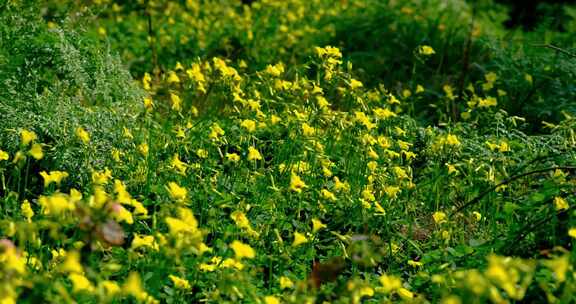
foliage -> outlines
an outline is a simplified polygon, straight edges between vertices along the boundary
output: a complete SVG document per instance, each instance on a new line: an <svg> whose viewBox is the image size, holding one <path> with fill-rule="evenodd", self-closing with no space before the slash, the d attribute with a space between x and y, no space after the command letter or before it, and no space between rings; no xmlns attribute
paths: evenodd
<svg viewBox="0 0 576 304"><path fill-rule="evenodd" d="M358 303L403 302L412 303L571 302L576 287L574 242L576 238L576 119L573 106L573 60L563 53L526 45L510 47L473 28L469 68L461 79L463 49L456 48L470 39L471 5L451 0L441 16L437 1L296 1L257 1L248 6L236 1L190 1L95 2L85 7L81 1L34 3L7 2L0 12L0 61L7 67L0 72L0 114L5 122L0 134L0 303L73 302L139 302ZM491 36L509 33L500 27L502 8L482 0L478 21ZM374 61L389 66L390 74L379 73ZM380 36L389 38L390 45L374 43ZM122 63L126 63L137 81L133 81ZM563 33L553 33L556 40L568 37ZM347 27L355 37L343 35Z"/></svg>

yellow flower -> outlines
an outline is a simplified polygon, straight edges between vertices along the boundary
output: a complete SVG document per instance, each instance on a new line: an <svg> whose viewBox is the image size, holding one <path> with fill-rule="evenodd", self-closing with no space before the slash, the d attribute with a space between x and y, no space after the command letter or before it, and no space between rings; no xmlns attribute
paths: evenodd
<svg viewBox="0 0 576 304"><path fill-rule="evenodd" d="M73 292L77 292L84 291L90 292L94 291L94 287L90 281L83 275L77 273L73 273L69 275L69 278L72 283L73 287Z"/></svg>
<svg viewBox="0 0 576 304"><path fill-rule="evenodd" d="M385 186L384 188L384 192L391 198L396 198L398 193L401 191L401 188L396 186Z"/></svg>
<svg viewBox="0 0 576 304"><path fill-rule="evenodd" d="M568 235L572 238L576 239L576 227L573 227L568 230Z"/></svg>
<svg viewBox="0 0 576 304"><path fill-rule="evenodd" d="M472 212L472 214L475 220L479 222L482 218L482 217L481 213L480 213L476 211Z"/></svg>
<svg viewBox="0 0 576 304"><path fill-rule="evenodd" d="M240 160L240 156L236 153L226 153L226 155L225 155L228 160L232 162L238 162Z"/></svg>
<svg viewBox="0 0 576 304"><path fill-rule="evenodd" d="M435 50L430 46L426 45L422 45L418 47L418 53L421 55L427 56L431 56L431 55L435 54Z"/></svg>
<svg viewBox="0 0 576 304"><path fill-rule="evenodd" d="M254 120L246 119L241 122L240 126L245 129L249 132L254 132L256 129L256 123Z"/></svg>
<svg viewBox="0 0 576 304"><path fill-rule="evenodd" d="M480 98L478 101L478 107L482 108L483 107L487 107L496 106L497 104L497 99L493 97L488 97L486 98Z"/></svg>
<svg viewBox="0 0 576 304"><path fill-rule="evenodd" d="M251 235L255 237L259 237L259 233L253 230L248 219L244 213L240 211L234 211L231 215L232 219L239 228L244 229Z"/></svg>
<svg viewBox="0 0 576 304"><path fill-rule="evenodd" d="M30 155L37 160L43 159L44 155L41 145L37 143L34 143L31 148L29 152Z"/></svg>
<svg viewBox="0 0 576 304"><path fill-rule="evenodd" d="M305 235L296 231L294 233L294 239L292 245L294 247L295 247L308 242L308 240Z"/></svg>
<svg viewBox="0 0 576 304"><path fill-rule="evenodd" d="M52 171L49 173L44 172L46 171L41 171L40 174L44 180L44 187L48 187L51 183L55 183L59 186L61 182L64 178L68 177L70 175L66 172L58 171Z"/></svg>
<svg viewBox="0 0 576 304"><path fill-rule="evenodd" d="M440 211L436 211L438 212L434 212L433 217L435 223L437 224L441 224L447 222L447 216L444 212Z"/></svg>
<svg viewBox="0 0 576 304"><path fill-rule="evenodd" d="M113 281L106 280L99 282L99 289L103 290L105 295L108 297L112 297L121 293L121 290L117 283Z"/></svg>
<svg viewBox="0 0 576 304"><path fill-rule="evenodd" d="M315 128L314 128L309 125L310 124L304 123L302 125L302 134L305 136L313 136L315 132Z"/></svg>
<svg viewBox="0 0 576 304"><path fill-rule="evenodd" d="M373 111L374 114L377 118L382 119L386 119L392 117L396 117L397 115L397 114L386 108L375 108Z"/></svg>
<svg viewBox="0 0 576 304"><path fill-rule="evenodd" d="M142 80L143 88L148 91L151 89L150 83L152 80L152 79L149 73L146 72L143 77Z"/></svg>
<svg viewBox="0 0 576 304"><path fill-rule="evenodd" d="M557 282L561 283L565 281L566 279L566 274L569 270L571 266L570 257L569 253L564 255L564 256L549 260L547 260L543 261L543 264L554 272Z"/></svg>
<svg viewBox="0 0 576 304"><path fill-rule="evenodd" d="M129 274L129 275L123 286L122 290L123 290L125 294L130 295L141 301L145 300L148 296L148 295L144 290L142 286L140 277L138 273L134 272L133 272Z"/></svg>
<svg viewBox="0 0 576 304"><path fill-rule="evenodd" d="M295 285L291 279L285 276L281 276L279 280L281 290L282 289L290 289L294 288Z"/></svg>
<svg viewBox="0 0 576 304"><path fill-rule="evenodd" d="M172 275L169 275L169 278L173 283L175 287L180 289L184 289L186 290L191 288L191 286L188 280Z"/></svg>
<svg viewBox="0 0 576 304"><path fill-rule="evenodd" d="M291 174L290 185L290 189L298 193L301 193L303 189L308 187L300 177L294 173Z"/></svg>
<svg viewBox="0 0 576 304"><path fill-rule="evenodd" d="M181 98L177 95L173 93L170 93L170 99L172 103L172 107L171 105L172 110L174 110L180 112L182 109L182 103Z"/></svg>
<svg viewBox="0 0 576 304"><path fill-rule="evenodd" d="M21 141L22 145L26 146L31 142L37 139L37 136L35 132L27 130L25 130L25 129L21 131Z"/></svg>
<svg viewBox="0 0 576 304"><path fill-rule="evenodd" d="M461 144L456 135L450 134L449 133L446 137L446 144L453 146L457 146L461 145Z"/></svg>
<svg viewBox="0 0 576 304"><path fill-rule="evenodd" d="M253 147L249 147L248 150L248 154L247 158L249 161L256 160L262 160L262 157L260 153L257 149Z"/></svg>
<svg viewBox="0 0 576 304"><path fill-rule="evenodd" d="M176 71L169 71L168 73L168 77L167 81L169 84L174 83L180 83L180 80L178 76L175 72Z"/></svg>
<svg viewBox="0 0 576 304"><path fill-rule="evenodd" d="M38 201L39 205L43 208L43 214L53 214L58 215L66 211L70 211L75 209L74 203L70 202L68 198L65 194L59 193L58 192L48 197L44 196L39 196Z"/></svg>
<svg viewBox="0 0 576 304"><path fill-rule="evenodd" d="M22 215L26 218L29 223L34 215L34 212L31 207L30 203L28 200L24 200L22 204L21 205L21 211Z"/></svg>
<svg viewBox="0 0 576 304"><path fill-rule="evenodd" d="M0 149L0 161L5 161L9 160L9 154L6 152Z"/></svg>
<svg viewBox="0 0 576 304"><path fill-rule="evenodd" d="M266 73L274 77L277 77L284 73L285 69L283 64L281 63L279 63L275 65L268 65L265 70Z"/></svg>
<svg viewBox="0 0 576 304"><path fill-rule="evenodd" d="M315 233L322 229L326 228L328 226L324 224L320 221L321 220L314 218L316 219L312 219L313 233Z"/></svg>
<svg viewBox="0 0 576 304"><path fill-rule="evenodd" d="M265 296L264 299L264 303L267 304L280 304L280 300L277 298L273 296Z"/></svg>
<svg viewBox="0 0 576 304"><path fill-rule="evenodd" d="M77 251L72 251L70 252L65 253L65 259L61 266L60 265L60 270L67 273L81 273L83 272L83 268L80 262L80 255Z"/></svg>
<svg viewBox="0 0 576 304"><path fill-rule="evenodd" d="M333 193L326 189L322 189L321 192L321 197L328 200L335 201L336 201L336 197Z"/></svg>
<svg viewBox="0 0 576 304"><path fill-rule="evenodd" d="M566 210L570 207L568 203L564 198L560 197L555 197L554 199L554 203L556 210Z"/></svg>
<svg viewBox="0 0 576 304"><path fill-rule="evenodd" d="M395 276L383 274L379 279L380 282L382 286L381 289L384 293L389 293L393 291L395 291L401 288L402 288L402 283L401 279Z"/></svg>
<svg viewBox="0 0 576 304"><path fill-rule="evenodd" d="M82 127L78 127L75 132L76 136L85 144L88 144L90 140L90 136L88 132L84 129Z"/></svg>
<svg viewBox="0 0 576 304"><path fill-rule="evenodd" d="M125 208L119 204L114 204L113 215L113 217L119 222L125 221L128 224L132 224L134 223L132 215L132 213Z"/></svg>
<svg viewBox="0 0 576 304"><path fill-rule="evenodd" d="M352 90L356 90L355 89L363 87L363 86L362 82L361 82L357 80L352 78L350 81L349 85Z"/></svg>
<svg viewBox="0 0 576 304"><path fill-rule="evenodd" d="M146 97L142 99L144 100L143 101L144 107L145 107L147 111L149 111L154 107L154 103L151 97Z"/></svg>
<svg viewBox="0 0 576 304"><path fill-rule="evenodd" d="M94 171L92 174L92 182L96 185L104 185L108 183L108 182L112 177L112 172L107 168L105 168L104 171Z"/></svg>
<svg viewBox="0 0 576 304"><path fill-rule="evenodd" d="M171 163L171 167L176 170L177 170L179 174L184 175L186 175L187 165L187 164L183 162L179 159L179 155L176 153L175 155L174 153Z"/></svg>
<svg viewBox="0 0 576 304"><path fill-rule="evenodd" d="M255 252L253 248L248 245L236 240L232 242L230 246L233 250L237 259L239 259L246 258L251 259L255 257Z"/></svg>
<svg viewBox="0 0 576 304"><path fill-rule="evenodd" d="M149 152L149 147L147 143L143 143L138 146L138 149L140 153L143 157L147 157L147 156Z"/></svg>
<svg viewBox="0 0 576 304"><path fill-rule="evenodd" d="M131 246L131 248L135 250L136 249L143 247L148 247L154 250L158 251L159 247L155 240L154 236L148 235L142 235L135 234Z"/></svg>
<svg viewBox="0 0 576 304"><path fill-rule="evenodd" d="M397 291L399 296L403 299L406 300L412 299L414 296L414 294L412 292L405 288L399 288Z"/></svg>
<svg viewBox="0 0 576 304"><path fill-rule="evenodd" d="M173 182L169 182L167 188L169 194L172 199L176 201L181 201L185 199L186 199L187 193L187 189L178 185L177 183Z"/></svg>
<svg viewBox="0 0 576 304"><path fill-rule="evenodd" d="M417 94L422 93L425 91L424 87L422 85L418 84L416 88L416 92Z"/></svg>
<svg viewBox="0 0 576 304"><path fill-rule="evenodd" d="M206 159L208 156L209 155L207 150L203 149L197 149L196 154L199 158L201 158Z"/></svg>

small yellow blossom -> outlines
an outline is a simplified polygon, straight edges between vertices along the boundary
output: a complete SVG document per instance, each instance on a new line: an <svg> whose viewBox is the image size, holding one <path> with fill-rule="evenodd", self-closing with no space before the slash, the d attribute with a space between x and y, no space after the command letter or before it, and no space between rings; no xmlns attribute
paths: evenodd
<svg viewBox="0 0 576 304"><path fill-rule="evenodd" d="M438 212L434 212L433 217L435 223L437 224L441 224L446 222L447 220L447 216L444 212L440 211L436 211Z"/></svg>
<svg viewBox="0 0 576 304"><path fill-rule="evenodd" d="M249 147L248 150L248 154L247 158L249 161L256 160L262 160L262 157L260 153L257 149L253 147Z"/></svg>
<svg viewBox="0 0 576 304"><path fill-rule="evenodd" d="M170 99L172 104L171 106L172 110L179 112L182 110L182 102L181 98L177 95L173 93L170 93Z"/></svg>
<svg viewBox="0 0 576 304"><path fill-rule="evenodd" d="M290 185L290 189L295 192L300 193L302 192L302 190L308 187L305 183L297 174L293 173L291 174Z"/></svg>
<svg viewBox="0 0 576 304"><path fill-rule="evenodd" d="M281 290L282 289L290 289L294 288L295 285L291 279L285 276L281 276L279 280Z"/></svg>
<svg viewBox="0 0 576 304"><path fill-rule="evenodd" d="M431 56L431 55L435 54L435 50L430 46L426 45L422 45L418 47L418 53L421 55L427 56Z"/></svg>
<svg viewBox="0 0 576 304"><path fill-rule="evenodd" d="M249 132L254 132L256 129L256 123L254 120L246 119L241 122L240 126L245 129Z"/></svg>
<svg viewBox="0 0 576 304"><path fill-rule="evenodd" d="M22 215L26 218L29 223L34 215L34 212L31 207L30 203L28 200L24 200L22 204L21 205L21 211Z"/></svg>
<svg viewBox="0 0 576 304"><path fill-rule="evenodd" d="M456 146L460 146L461 144L461 143L457 137L457 136L452 134L448 134L446 137L446 141L445 141L447 145Z"/></svg>
<svg viewBox="0 0 576 304"><path fill-rule="evenodd" d="M233 250L237 259L239 259L246 258L251 259L255 257L255 252L253 248L248 245L236 240L232 242L230 246Z"/></svg>
<svg viewBox="0 0 576 304"><path fill-rule="evenodd" d="M34 143L31 148L29 152L30 155L37 160L39 160L43 158L44 156L42 145L37 143Z"/></svg>
<svg viewBox="0 0 576 304"><path fill-rule="evenodd" d="M75 132L76 136L85 144L88 144L90 140L90 136L88 132L84 129L82 127L78 127Z"/></svg>
<svg viewBox="0 0 576 304"><path fill-rule="evenodd" d="M37 139L38 138L35 132L27 130L25 130L25 129L21 131L21 141L22 145L26 146L31 142Z"/></svg>
<svg viewBox="0 0 576 304"><path fill-rule="evenodd" d="M51 183L55 183L59 186L61 182L64 178L68 177L70 175L66 172L58 171L52 171L49 173L45 172L47 171L41 171L40 174L44 180L44 187L48 187Z"/></svg>
<svg viewBox="0 0 576 304"><path fill-rule="evenodd" d="M240 156L236 153L226 153L226 155L225 155L228 160L232 162L238 162L240 160Z"/></svg>
<svg viewBox="0 0 576 304"><path fill-rule="evenodd" d="M172 282L176 288L187 290L191 288L191 286L188 280L172 275L169 275L169 278Z"/></svg>
<svg viewBox="0 0 576 304"><path fill-rule="evenodd" d="M141 235L135 234L131 246L131 248L135 250L136 249L144 247L147 247L157 251L159 247L155 240L154 236L148 235Z"/></svg>
<svg viewBox="0 0 576 304"><path fill-rule="evenodd" d="M76 273L69 274L69 278L72 283L73 287L73 292L78 292L83 291L90 292L94 291L94 287L92 284L84 275Z"/></svg>
<svg viewBox="0 0 576 304"><path fill-rule="evenodd" d="M169 182L167 188L169 194L172 199L176 201L181 201L185 199L186 199L187 195L188 192L186 188L179 186L177 183L173 182Z"/></svg>
<svg viewBox="0 0 576 304"><path fill-rule="evenodd" d="M570 207L568 203L564 198L560 197L555 197L554 199L554 203L556 210L560 211L561 210L566 210L570 208Z"/></svg>
<svg viewBox="0 0 576 304"><path fill-rule="evenodd" d="M264 303L267 304L280 304L280 300L277 298L273 296L265 296L264 299Z"/></svg>
<svg viewBox="0 0 576 304"><path fill-rule="evenodd" d="M572 238L576 239L576 227L573 227L568 230L568 235Z"/></svg>
<svg viewBox="0 0 576 304"><path fill-rule="evenodd" d="M0 149L0 161L5 161L9 160L9 154L6 152Z"/></svg>
<svg viewBox="0 0 576 304"><path fill-rule="evenodd" d="M313 233L315 233L322 229L326 228L328 226L324 224L320 221L321 220L314 218L316 219L312 219Z"/></svg>
<svg viewBox="0 0 576 304"><path fill-rule="evenodd" d="M292 245L294 247L296 247L307 242L308 242L308 240L305 235L296 231L294 233L294 239Z"/></svg>

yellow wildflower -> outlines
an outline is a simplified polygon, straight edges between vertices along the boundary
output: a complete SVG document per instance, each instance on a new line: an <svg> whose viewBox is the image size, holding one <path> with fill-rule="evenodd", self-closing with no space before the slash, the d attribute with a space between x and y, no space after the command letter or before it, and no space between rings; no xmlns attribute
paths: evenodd
<svg viewBox="0 0 576 304"><path fill-rule="evenodd" d="M178 76L175 71L169 71L168 73L168 77L167 81L169 84L174 83L180 83L180 80Z"/></svg>
<svg viewBox="0 0 576 304"><path fill-rule="evenodd" d="M576 239L576 227L573 227L568 230L568 235L572 238Z"/></svg>
<svg viewBox="0 0 576 304"><path fill-rule="evenodd" d="M456 135L450 134L449 133L446 137L446 144L453 146L457 146L461 145L461 144Z"/></svg>
<svg viewBox="0 0 576 304"><path fill-rule="evenodd" d="M281 276L279 280L281 290L282 289L290 289L294 288L295 285L291 279L285 276Z"/></svg>
<svg viewBox="0 0 576 304"><path fill-rule="evenodd" d="M9 154L6 152L0 149L0 161L5 161L9 160Z"/></svg>
<svg viewBox="0 0 576 304"><path fill-rule="evenodd" d="M262 157L260 153L257 149L253 147L249 147L248 150L248 154L247 158L249 161L256 160L262 160Z"/></svg>
<svg viewBox="0 0 576 304"><path fill-rule="evenodd" d="M34 215L34 212L31 207L30 203L28 200L24 200L22 204L21 205L21 211L22 215L26 218L29 223Z"/></svg>
<svg viewBox="0 0 576 304"><path fill-rule="evenodd" d="M264 303L267 304L280 304L280 300L277 298L273 296L265 296L264 299Z"/></svg>
<svg viewBox="0 0 576 304"><path fill-rule="evenodd" d="M254 132L256 129L256 123L254 120L246 119L241 122L240 126L245 129L249 132Z"/></svg>
<svg viewBox="0 0 576 304"><path fill-rule="evenodd" d="M236 240L232 242L230 246L233 250L237 259L239 259L246 258L251 259L255 257L255 252L253 248L248 245Z"/></svg>
<svg viewBox="0 0 576 304"><path fill-rule="evenodd" d="M24 130L21 131L21 141L22 145L26 146L31 142L37 139L37 136L35 132L24 129Z"/></svg>
<svg viewBox="0 0 576 304"><path fill-rule="evenodd" d="M355 89L363 87L363 86L362 82L361 82L357 80L352 78L351 80L350 78L350 82L349 85L352 90L356 90Z"/></svg>
<svg viewBox="0 0 576 304"><path fill-rule="evenodd" d="M290 189L295 192L300 193L302 192L302 190L308 187L305 183L297 174L293 173L291 174L290 185Z"/></svg>
<svg viewBox="0 0 576 304"><path fill-rule="evenodd" d="M121 290L117 283L113 281L108 280L104 280L99 283L99 289L102 290L107 297L112 297L117 295L121 293Z"/></svg>
<svg viewBox="0 0 576 304"><path fill-rule="evenodd" d="M570 207L568 203L564 198L560 197L555 197L554 199L554 203L556 210L560 211L561 210L566 210Z"/></svg>
<svg viewBox="0 0 576 304"><path fill-rule="evenodd" d="M418 47L418 54L425 56L430 56L434 54L435 54L435 50L430 46L426 45L422 45Z"/></svg>
<svg viewBox="0 0 576 304"><path fill-rule="evenodd" d="M185 200L188 192L187 189L178 185L177 183L173 182L169 182L167 187L166 187L171 198L176 201L180 201Z"/></svg>
<svg viewBox="0 0 576 304"><path fill-rule="evenodd" d="M328 226L324 224L318 219L314 218L313 220L312 218L313 233L315 233L322 229L326 228Z"/></svg>
<svg viewBox="0 0 576 304"><path fill-rule="evenodd" d="M39 196L38 201L39 205L42 206L43 212L45 214L53 214L57 215L62 213L66 211L75 210L75 205L69 201L68 197L64 194L60 193L55 193L49 197L43 196Z"/></svg>
<svg viewBox="0 0 576 304"><path fill-rule="evenodd" d="M92 284L84 275L76 273L69 274L69 278L72 283L73 287L73 292L77 292L84 291L90 292L94 291L94 287Z"/></svg>
<svg viewBox="0 0 576 304"><path fill-rule="evenodd" d="M308 242L308 240L305 235L296 231L294 233L294 239L292 245L294 247L298 246L307 242Z"/></svg>
<svg viewBox="0 0 576 304"><path fill-rule="evenodd" d="M336 201L336 197L333 193L326 189L322 189L321 192L321 197L328 200L335 201Z"/></svg>
<svg viewBox="0 0 576 304"><path fill-rule="evenodd" d="M226 153L226 155L225 155L228 160L232 162L238 162L240 160L240 156L236 153Z"/></svg>
<svg viewBox="0 0 576 304"><path fill-rule="evenodd" d="M88 132L84 129L82 127L78 127L75 132L76 136L85 144L88 144L90 140L90 136Z"/></svg>
<svg viewBox="0 0 576 304"><path fill-rule="evenodd" d="M171 108L176 111L179 112L182 110L182 101L180 97L176 94L172 93L170 93L170 99L172 104Z"/></svg>
<svg viewBox="0 0 576 304"><path fill-rule="evenodd" d="M80 262L80 254L76 251L73 251L65 253L65 259L61 266L60 265L60 270L67 273L81 273L83 272L83 268Z"/></svg>
<svg viewBox="0 0 576 304"><path fill-rule="evenodd" d="M159 247L155 240L154 236L148 235L141 235L135 234L131 246L131 248L135 250L136 249L144 247L148 247L154 250L158 251Z"/></svg>
<svg viewBox="0 0 576 304"><path fill-rule="evenodd" d="M176 288L182 289L186 290L191 288L191 286L188 280L172 275L169 275L169 278L173 283Z"/></svg>
<svg viewBox="0 0 576 304"><path fill-rule="evenodd" d="M52 171L49 173L44 172L46 171L41 171L40 174L44 180L44 187L48 187L51 183L55 183L59 186L61 182L64 178L68 177L70 175L66 172L58 171Z"/></svg>
<svg viewBox="0 0 576 304"><path fill-rule="evenodd" d="M402 283L401 279L395 276L383 274L379 279L380 282L382 286L380 290L384 292L385 293L390 293L399 289L402 288Z"/></svg>
<svg viewBox="0 0 576 304"><path fill-rule="evenodd" d="M435 223L437 224L441 224L447 222L447 216L444 212L440 211L436 211L438 212L434 212L433 217Z"/></svg>
<svg viewBox="0 0 576 304"><path fill-rule="evenodd" d="M29 152L30 155L37 160L43 159L44 155L42 148L42 145L37 143L34 143L31 148Z"/></svg>

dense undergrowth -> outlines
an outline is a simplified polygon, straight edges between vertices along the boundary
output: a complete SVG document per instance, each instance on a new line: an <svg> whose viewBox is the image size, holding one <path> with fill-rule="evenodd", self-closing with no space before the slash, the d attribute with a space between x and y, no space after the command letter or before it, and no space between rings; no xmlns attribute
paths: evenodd
<svg viewBox="0 0 576 304"><path fill-rule="evenodd" d="M576 238L576 95L575 20L569 17L562 25L566 32L551 31L544 24L533 32L504 29L505 9L491 1L321 1L254 1L250 6L237 1L187 1L47 1L43 4L9 1L0 7L0 303L93 302L328 303L448 303L573 302L576 286L574 242ZM565 6L566 15L574 17L574 8Z"/></svg>

